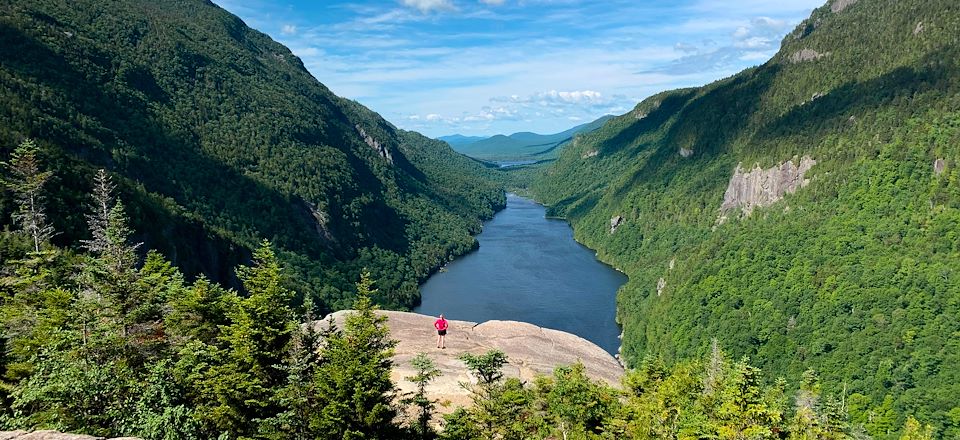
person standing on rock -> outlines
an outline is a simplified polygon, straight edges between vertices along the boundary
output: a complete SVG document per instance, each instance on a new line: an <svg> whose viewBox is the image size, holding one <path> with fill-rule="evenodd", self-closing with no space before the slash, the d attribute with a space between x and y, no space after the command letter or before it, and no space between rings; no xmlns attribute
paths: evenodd
<svg viewBox="0 0 960 440"><path fill-rule="evenodd" d="M445 349L445 336L447 332L448 324L444 318L443 314L440 314L438 319L435 321L434 326L438 333L437 344L437 348Z"/></svg>

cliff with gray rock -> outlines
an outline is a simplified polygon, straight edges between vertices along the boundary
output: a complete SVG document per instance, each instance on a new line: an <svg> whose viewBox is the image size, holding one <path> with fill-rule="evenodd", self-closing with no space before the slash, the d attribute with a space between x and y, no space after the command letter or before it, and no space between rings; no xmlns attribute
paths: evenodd
<svg viewBox="0 0 960 440"><path fill-rule="evenodd" d="M754 208L770 206L780 200L787 194L792 194L809 183L809 179L805 178L807 172L815 165L817 161L805 155L795 164L795 158L763 170L758 164L748 171L744 170L741 163L737 166L725 192L718 224L726 221L728 214L739 208L744 216L749 216Z"/></svg>

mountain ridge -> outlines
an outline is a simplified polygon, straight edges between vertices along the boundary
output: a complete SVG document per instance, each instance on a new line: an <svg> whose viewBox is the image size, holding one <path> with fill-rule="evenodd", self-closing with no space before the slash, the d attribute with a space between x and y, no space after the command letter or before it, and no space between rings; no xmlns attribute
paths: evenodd
<svg viewBox="0 0 960 440"><path fill-rule="evenodd" d="M624 328L623 356L632 367L652 357L674 361L704 354L713 338L737 355L748 356L772 374L796 377L808 368L816 369L831 387L849 389L851 420L864 423L883 411L894 412L900 421L911 412L930 420L949 437L960 428L949 415L959 411L949 396L958 394L956 370L945 366L959 363L957 342L944 336L960 334L956 313L960 243L948 231L956 222L960 200L953 164L960 163L958 33L960 29L960 11L954 2L829 1L784 38L780 50L769 62L701 87L662 92L639 103L634 110L581 137L533 181L533 195L573 225L577 240L597 250L600 258L624 270L631 278L618 295L619 321ZM757 199L742 190L784 172L790 191L772 191ZM799 180L790 173L803 161L814 163ZM869 433L880 438L890 433L874 425Z"/></svg>
<svg viewBox="0 0 960 440"><path fill-rule="evenodd" d="M459 135L444 136L437 139L450 143L456 151L469 156L485 160L504 160L508 161L529 160L541 160L553 158L552 152L572 140L575 135L595 130L613 116L605 115L593 121L578 125L561 132L546 135L530 132L518 132L508 135L499 134L487 137L470 137Z"/></svg>
<svg viewBox="0 0 960 440"><path fill-rule="evenodd" d="M37 139L44 160L56 175L57 183L50 198L59 243L75 242L86 234L81 207L86 204L84 192L95 169L106 168L116 177L144 247L158 249L189 274L237 284L231 267L247 260L261 238L271 238L294 273L290 281L311 294L322 311L349 306L352 283L363 266L369 266L384 289L381 301L394 307L412 307L418 299L417 283L450 258L476 246L471 234L504 202L501 192L482 165L418 134L399 130L374 112L335 94L311 75L292 52L209 1L182 0L160 5L149 2L68 2L45 0L30 3L4 2L0 31L4 38L0 68L0 155L4 156L26 136ZM0 220L9 224L11 205L5 194L0 206ZM396 266L409 268L397 275Z"/></svg>

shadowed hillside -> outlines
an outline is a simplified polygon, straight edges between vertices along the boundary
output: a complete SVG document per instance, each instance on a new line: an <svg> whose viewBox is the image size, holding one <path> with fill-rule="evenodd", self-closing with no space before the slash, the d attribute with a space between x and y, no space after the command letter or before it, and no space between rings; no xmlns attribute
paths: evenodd
<svg viewBox="0 0 960 440"><path fill-rule="evenodd" d="M476 246L471 234L505 202L499 188L484 177L485 169L439 142L398 129L359 104L337 97L310 75L290 51L210 2L195 0L165 1L7 1L0 2L0 156L4 158L25 138L34 138L41 147L41 159L55 174L50 187L51 218L58 232L54 243L64 244L87 238L83 215L94 169L105 168L116 177L144 249L156 248L191 276L200 275L237 285L231 267L249 259L250 251L262 238L272 239L294 272L289 282L311 295L323 311L351 305L350 289L362 266L368 267L384 288L380 301L393 307L409 307L418 300L417 284L435 268ZM9 225L13 205L6 192L0 199L0 220Z"/></svg>

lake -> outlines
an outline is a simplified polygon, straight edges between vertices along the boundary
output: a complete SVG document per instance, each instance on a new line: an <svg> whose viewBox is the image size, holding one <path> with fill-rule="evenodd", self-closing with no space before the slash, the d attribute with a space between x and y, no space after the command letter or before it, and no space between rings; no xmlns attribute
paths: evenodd
<svg viewBox="0 0 960 440"><path fill-rule="evenodd" d="M619 329L615 322L616 290L628 280L623 274L596 260L594 251L575 242L571 228L565 221L545 218L545 207L527 199L508 193L507 207L484 225L483 232L478 235L479 249L448 264L445 271L436 273L421 286L422 303L415 312L434 316L442 313L449 319L482 322L489 320L515 320L572 333L591 341L612 354L616 354L619 346Z"/></svg>

